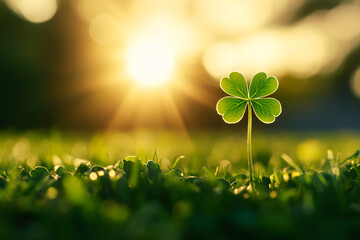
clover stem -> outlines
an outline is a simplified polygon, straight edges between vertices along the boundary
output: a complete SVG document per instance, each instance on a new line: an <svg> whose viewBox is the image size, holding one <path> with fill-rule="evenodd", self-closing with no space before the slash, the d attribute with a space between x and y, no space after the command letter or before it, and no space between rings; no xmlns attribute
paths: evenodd
<svg viewBox="0 0 360 240"><path fill-rule="evenodd" d="M248 162L249 176L252 189L255 190L254 186L253 177L253 170L252 151L251 141L252 135L252 108L250 100L248 103L248 122L247 141L247 148Z"/></svg>

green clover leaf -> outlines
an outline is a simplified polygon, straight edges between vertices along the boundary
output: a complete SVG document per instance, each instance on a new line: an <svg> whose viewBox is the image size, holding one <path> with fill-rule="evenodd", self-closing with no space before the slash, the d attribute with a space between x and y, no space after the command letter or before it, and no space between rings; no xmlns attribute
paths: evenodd
<svg viewBox="0 0 360 240"><path fill-rule="evenodd" d="M269 124L269 123L273 123L275 121L275 117L279 116L282 110L281 105L279 101L273 98L263 98L258 99L254 99L250 102L254 110L256 116L263 122Z"/></svg>
<svg viewBox="0 0 360 240"><path fill-rule="evenodd" d="M282 110L280 102L273 98L263 98L273 93L277 90L279 84L277 79L273 76L268 77L265 72L260 72L254 75L250 84L249 90L244 76L239 72L233 72L228 75L230 76L221 79L220 86L224 92L230 95L219 100L216 107L218 114L222 115L225 122L232 124L238 122L243 118L247 105L252 106L257 117L261 121L267 124L274 122L276 117L280 115Z"/></svg>
<svg viewBox="0 0 360 240"><path fill-rule="evenodd" d="M228 96L223 98L218 102L217 106L217 110L219 114L223 115L223 118L225 122L230 123L235 123L240 121L243 117L248 103L247 100L241 99L242 98L230 97Z"/></svg>
<svg viewBox="0 0 360 240"><path fill-rule="evenodd" d="M233 72L229 74L229 77L225 77L221 79L220 85L224 92L225 92L230 95L236 96L243 99L248 99L248 89L247 84L245 78L241 73L237 72Z"/></svg>
<svg viewBox="0 0 360 240"><path fill-rule="evenodd" d="M243 117L247 107L248 107L248 126L247 149L248 157L249 177L252 189L255 190L255 185L253 177L252 146L251 148L252 128L252 109L254 110L255 114L259 120L267 124L274 122L276 117L280 115L282 110L280 102L273 98L265 98L276 91L279 84L277 79L273 76L268 77L265 72L260 72L254 75L252 79L249 88L244 76L239 72L231 72L228 77L224 77L221 79L220 86L223 90L223 91L231 96L224 97L217 102L216 108L219 115L222 115L224 121L231 124L239 122Z"/></svg>

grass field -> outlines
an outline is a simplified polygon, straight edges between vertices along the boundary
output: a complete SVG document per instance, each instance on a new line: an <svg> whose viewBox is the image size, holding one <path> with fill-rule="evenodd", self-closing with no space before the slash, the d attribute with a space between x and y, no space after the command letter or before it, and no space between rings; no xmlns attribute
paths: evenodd
<svg viewBox="0 0 360 240"><path fill-rule="evenodd" d="M255 190L250 187L247 173L246 140L241 134L232 132L192 132L188 134L163 131L154 132L140 131L128 133L118 133L89 135L77 133L44 132L38 131L19 133L9 131L0 133L0 234L10 239L76 239L80 238L95 239L129 238L134 239L192 239L201 238L214 239L249 238L262 239L266 238L291 239L342 239L356 237L360 220L360 166L359 161L360 133L340 132L279 133L275 134L254 132L253 144L256 182Z"/></svg>

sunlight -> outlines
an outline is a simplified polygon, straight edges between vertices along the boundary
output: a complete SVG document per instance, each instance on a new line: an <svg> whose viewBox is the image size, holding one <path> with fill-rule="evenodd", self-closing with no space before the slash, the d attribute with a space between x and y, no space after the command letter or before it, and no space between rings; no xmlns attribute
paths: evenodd
<svg viewBox="0 0 360 240"><path fill-rule="evenodd" d="M160 35L158 36L147 36L139 38L133 41L128 48L126 52L126 56L127 68L130 75L135 82L141 86L151 87L160 85L170 80L170 78L174 70L175 58L173 50L171 45L167 39Z"/></svg>

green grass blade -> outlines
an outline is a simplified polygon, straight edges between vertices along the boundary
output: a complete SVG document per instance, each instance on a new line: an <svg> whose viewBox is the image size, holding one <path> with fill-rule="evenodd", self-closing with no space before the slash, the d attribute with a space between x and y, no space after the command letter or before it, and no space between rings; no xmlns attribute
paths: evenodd
<svg viewBox="0 0 360 240"><path fill-rule="evenodd" d="M301 172L305 171L297 164L296 164L290 156L284 153L281 156L281 160L282 158L285 162L296 170Z"/></svg>

